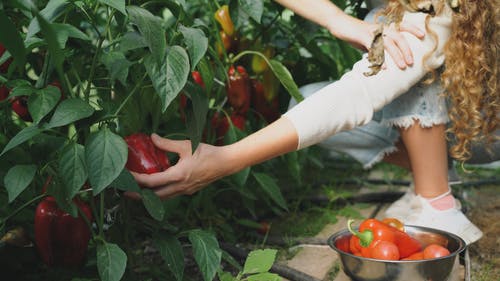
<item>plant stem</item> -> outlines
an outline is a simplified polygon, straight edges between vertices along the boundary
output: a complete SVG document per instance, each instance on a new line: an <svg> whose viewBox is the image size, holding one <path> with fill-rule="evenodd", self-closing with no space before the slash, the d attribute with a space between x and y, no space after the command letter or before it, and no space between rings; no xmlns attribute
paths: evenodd
<svg viewBox="0 0 500 281"><path fill-rule="evenodd" d="M141 85L145 78L146 78L147 74L146 72L142 77L130 92L128 95L122 102L114 114L116 117L123 108L128 101Z"/></svg>
<svg viewBox="0 0 500 281"><path fill-rule="evenodd" d="M101 192L100 197L100 206L99 223L99 227L100 227L99 231L99 235L102 237L104 237L104 209L105 207L104 192Z"/></svg>

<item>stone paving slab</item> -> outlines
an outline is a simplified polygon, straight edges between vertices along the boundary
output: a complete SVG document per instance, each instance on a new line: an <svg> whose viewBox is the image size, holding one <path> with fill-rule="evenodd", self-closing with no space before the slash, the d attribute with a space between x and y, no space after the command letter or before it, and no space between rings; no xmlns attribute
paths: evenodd
<svg viewBox="0 0 500 281"><path fill-rule="evenodd" d="M338 270L338 272L333 278L330 276L330 272L334 272L339 268L340 264L339 258L336 252L326 245L302 245L302 247L293 258L286 262L287 266L305 273L316 279L324 281L351 281L351 279L343 273L342 269ZM319 239L326 240L334 233L345 228L347 221L346 217L340 217L338 221L334 224L328 224L316 235L314 237ZM372 215L374 211L377 211L377 218L383 218L384 211L388 206L388 204L384 205L374 205L359 211L363 217L368 217ZM451 276L447 281L465 281L465 273L464 266L457 261L454 266L454 269ZM290 280L284 279L282 281L288 281Z"/></svg>
<svg viewBox="0 0 500 281"><path fill-rule="evenodd" d="M305 273L320 280L324 280L328 274L335 266L338 261L338 254L326 245L304 245L293 258L287 261L287 266ZM317 238L326 240L334 233L345 228L347 221L346 217L339 217L338 221L334 224L328 224L314 237ZM360 210L361 215L368 218L376 208L376 205ZM287 281L287 279L282 279Z"/></svg>

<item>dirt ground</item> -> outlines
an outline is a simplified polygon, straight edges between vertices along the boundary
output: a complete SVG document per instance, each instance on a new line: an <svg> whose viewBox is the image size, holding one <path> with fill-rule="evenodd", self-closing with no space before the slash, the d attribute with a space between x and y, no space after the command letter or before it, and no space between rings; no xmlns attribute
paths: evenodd
<svg viewBox="0 0 500 281"><path fill-rule="evenodd" d="M477 281L487 281L500 280L500 189L500 185L492 185L479 187L469 192L469 196L466 201L471 203L467 214L470 219L483 231L484 235L482 239L470 246L470 252L472 263L472 280Z"/></svg>

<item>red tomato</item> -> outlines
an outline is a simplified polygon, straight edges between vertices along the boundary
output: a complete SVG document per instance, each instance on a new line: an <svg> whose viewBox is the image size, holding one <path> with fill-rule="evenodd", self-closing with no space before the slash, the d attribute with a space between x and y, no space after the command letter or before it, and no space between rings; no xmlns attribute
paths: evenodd
<svg viewBox="0 0 500 281"><path fill-rule="evenodd" d="M422 251L415 253L411 255L406 258L401 259L403 260L420 260L424 259L424 256L423 251Z"/></svg>
<svg viewBox="0 0 500 281"><path fill-rule="evenodd" d="M348 236L344 236L337 240L336 240L335 244L336 248L337 248L342 251L347 253L351 253L350 248L350 237Z"/></svg>
<svg viewBox="0 0 500 281"><path fill-rule="evenodd" d="M371 258L385 260L399 260L400 256L398 248L395 244L387 241L381 240L377 240L379 241L375 241L374 245L370 245L371 251Z"/></svg>
<svg viewBox="0 0 500 281"><path fill-rule="evenodd" d="M435 258L444 257L450 255L450 253L448 249L440 245L436 244L431 244L424 248L423 255L424 259L431 259Z"/></svg>

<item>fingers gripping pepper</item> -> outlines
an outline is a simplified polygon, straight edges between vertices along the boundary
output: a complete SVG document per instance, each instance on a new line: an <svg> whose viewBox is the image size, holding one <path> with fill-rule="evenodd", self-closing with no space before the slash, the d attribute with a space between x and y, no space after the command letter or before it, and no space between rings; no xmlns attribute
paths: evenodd
<svg viewBox="0 0 500 281"><path fill-rule="evenodd" d="M134 172L150 174L164 171L170 167L170 163L165 153L156 147L148 135L141 133L135 133L124 138L128 146L128 157L126 165L126 168Z"/></svg>
<svg viewBox="0 0 500 281"><path fill-rule="evenodd" d="M38 205L36 209L34 227L36 247L43 262L49 266L66 266L73 267L82 265L85 259L88 245L91 235L89 227L81 215L76 218L65 212L58 207L54 197L45 197ZM78 200L74 200L74 202L83 215L84 214L89 222L93 221L91 210L87 204Z"/></svg>

